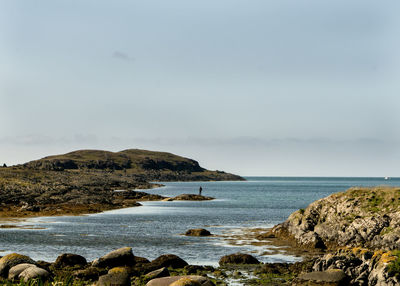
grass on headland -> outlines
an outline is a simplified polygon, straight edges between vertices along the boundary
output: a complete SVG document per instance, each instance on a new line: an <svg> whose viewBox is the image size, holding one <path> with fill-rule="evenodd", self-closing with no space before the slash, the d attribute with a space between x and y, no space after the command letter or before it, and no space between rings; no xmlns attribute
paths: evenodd
<svg viewBox="0 0 400 286"><path fill-rule="evenodd" d="M400 279L400 250L395 250L397 251L392 251L392 253L391 254L396 257L395 260L391 261L389 265L388 266L388 274L391 276L396 276L396 278Z"/></svg>

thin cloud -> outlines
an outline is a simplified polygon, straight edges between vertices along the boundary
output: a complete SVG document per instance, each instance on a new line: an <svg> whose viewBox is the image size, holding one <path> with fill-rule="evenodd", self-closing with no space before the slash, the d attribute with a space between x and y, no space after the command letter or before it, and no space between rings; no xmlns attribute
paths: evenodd
<svg viewBox="0 0 400 286"><path fill-rule="evenodd" d="M127 54L119 51L114 51L113 56L112 54L113 58L125 61L132 61L135 59L131 57Z"/></svg>

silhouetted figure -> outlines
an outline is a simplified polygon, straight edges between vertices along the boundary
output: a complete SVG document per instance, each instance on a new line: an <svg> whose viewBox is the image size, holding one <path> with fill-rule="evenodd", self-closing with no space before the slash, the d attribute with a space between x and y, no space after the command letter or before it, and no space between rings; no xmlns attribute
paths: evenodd
<svg viewBox="0 0 400 286"><path fill-rule="evenodd" d="M199 192L200 197L202 194L202 187L200 185Z"/></svg>
<svg viewBox="0 0 400 286"><path fill-rule="evenodd" d="M6 163L4 163L3 166L5 169L7 167Z"/></svg>

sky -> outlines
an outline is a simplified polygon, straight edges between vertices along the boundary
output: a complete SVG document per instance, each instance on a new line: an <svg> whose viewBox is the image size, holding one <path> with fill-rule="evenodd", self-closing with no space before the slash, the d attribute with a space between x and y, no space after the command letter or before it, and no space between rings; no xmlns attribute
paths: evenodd
<svg viewBox="0 0 400 286"><path fill-rule="evenodd" d="M0 0L0 163L17 164L54 154L64 153L79 149L98 149L114 151L135 148L170 152L197 160L205 168L222 170L245 176L400 176L400 35L399 1L339 0L206 0L198 1L176 0L112 0Z"/></svg>

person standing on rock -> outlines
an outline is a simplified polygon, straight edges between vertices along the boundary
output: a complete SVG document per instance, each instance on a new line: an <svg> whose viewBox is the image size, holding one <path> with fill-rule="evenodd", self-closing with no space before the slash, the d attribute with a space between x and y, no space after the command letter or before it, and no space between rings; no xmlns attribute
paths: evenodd
<svg viewBox="0 0 400 286"><path fill-rule="evenodd" d="M202 194L202 187L200 185L199 192L200 197Z"/></svg>

